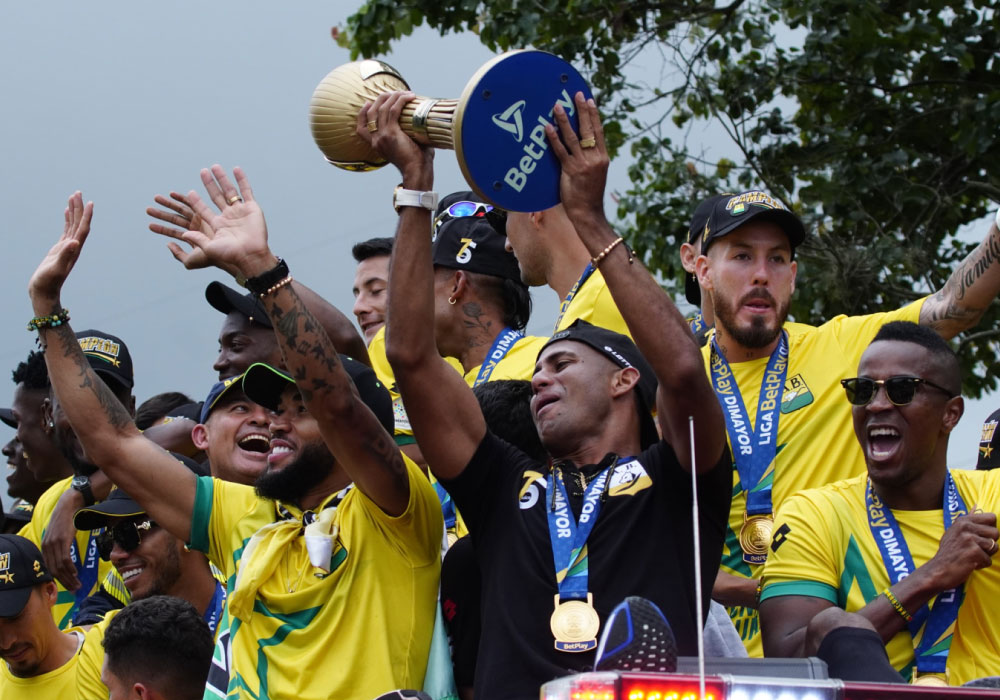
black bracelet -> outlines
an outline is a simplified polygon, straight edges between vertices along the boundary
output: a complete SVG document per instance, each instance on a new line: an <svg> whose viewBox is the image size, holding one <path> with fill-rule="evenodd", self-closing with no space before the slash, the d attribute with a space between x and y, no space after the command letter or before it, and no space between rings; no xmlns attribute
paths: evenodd
<svg viewBox="0 0 1000 700"><path fill-rule="evenodd" d="M279 258L275 267L261 274L251 278L246 278L245 287L252 293L258 297L264 296L271 288L289 276L289 267L283 259Z"/></svg>

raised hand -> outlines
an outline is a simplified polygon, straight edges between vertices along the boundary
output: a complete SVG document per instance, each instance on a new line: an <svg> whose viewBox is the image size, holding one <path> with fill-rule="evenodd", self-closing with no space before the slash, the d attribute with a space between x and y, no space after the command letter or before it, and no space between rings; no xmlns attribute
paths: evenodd
<svg viewBox="0 0 1000 700"><path fill-rule="evenodd" d="M209 237L215 235L213 231L191 207L185 195L172 191L168 198L162 195L156 195L153 200L163 208L147 207L146 214L166 224L150 223L148 228L153 232L172 239L167 245L174 258L183 264L187 270L201 269L211 265L203 251L197 247L187 250L174 241L183 241L183 233L189 230L197 230ZM227 273L235 275L235 269L223 268Z"/></svg>
<svg viewBox="0 0 1000 700"><path fill-rule="evenodd" d="M390 92L379 95L374 102L367 102L359 112L357 120L357 134L390 162L398 168L403 176L404 184L408 187L418 189L430 188L431 184L426 182L428 175L432 178L434 149L419 144L403 132L399 124L399 119L403 109L416 96L411 92Z"/></svg>
<svg viewBox="0 0 1000 700"><path fill-rule="evenodd" d="M563 106L557 103L554 109L554 117L559 129L546 125L546 132L554 153L561 165L560 190L561 202L571 220L580 216L597 216L604 219L603 203L609 160L598 110L593 99L585 99L582 92L578 92L573 96L579 122L579 137L573 129Z"/></svg>
<svg viewBox="0 0 1000 700"><path fill-rule="evenodd" d="M253 193L245 173L238 167L233 170L238 188L232 184L221 165L213 165L211 169L201 170L201 179L210 198L220 211L216 213L193 189L185 197L186 203L201 220L200 230L189 229L180 234L181 239L195 247L208 263L231 272L237 271L247 277L255 276L274 267L275 258L268 248L267 229L262 210L253 198Z"/></svg>
<svg viewBox="0 0 1000 700"><path fill-rule="evenodd" d="M64 213L65 222L63 234L39 264L29 282L29 295L35 304L43 306L50 302L57 302L63 285L78 259L84 243L89 233L93 210L93 202L83 203L81 191L77 191L69 197L68 205ZM42 313L49 313L48 308Z"/></svg>
<svg viewBox="0 0 1000 700"><path fill-rule="evenodd" d="M987 512L973 512L956 519L943 535L937 553L923 566L935 575L934 580L940 590L950 589L966 581L973 571L990 566L992 562L992 558L997 552L997 539L1000 535L998 531L996 514Z"/></svg>

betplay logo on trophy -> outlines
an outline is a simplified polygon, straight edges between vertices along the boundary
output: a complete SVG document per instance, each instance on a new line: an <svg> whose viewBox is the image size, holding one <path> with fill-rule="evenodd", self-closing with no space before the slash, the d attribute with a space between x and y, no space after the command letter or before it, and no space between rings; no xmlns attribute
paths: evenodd
<svg viewBox="0 0 1000 700"><path fill-rule="evenodd" d="M455 150L461 169L469 185L483 200L510 211L541 211L559 203L559 165L549 146L544 127L553 121L553 106L558 102L564 106L574 129L579 129L573 95L579 91L591 98L590 88L576 69L561 58L543 51L525 50L506 53L484 64L467 84L459 99L416 98L405 107L399 120L404 132L421 144ZM330 163L352 171L374 170L386 164L355 132L357 115L365 102L374 100L381 92L410 89L397 70L380 61L367 60L346 64L330 72L314 91L310 107L313 138Z"/></svg>

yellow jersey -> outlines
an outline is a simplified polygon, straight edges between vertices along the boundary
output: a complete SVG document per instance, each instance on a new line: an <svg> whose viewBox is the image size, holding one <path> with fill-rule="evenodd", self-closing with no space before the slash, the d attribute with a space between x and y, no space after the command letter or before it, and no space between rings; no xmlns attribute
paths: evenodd
<svg viewBox="0 0 1000 700"><path fill-rule="evenodd" d="M525 336L518 340L495 366L489 375L487 381L511 380L525 380L530 381L533 375L537 357L541 349L549 339L545 337L531 336ZM474 387L482 365L478 365L464 374L464 378L470 387Z"/></svg>
<svg viewBox="0 0 1000 700"><path fill-rule="evenodd" d="M27 678L20 678L11 673L6 663L0 663L0 697L4 700L22 700L63 699L98 700L109 697L109 690L101 681L101 673L104 657L102 642L104 634L104 626L95 626L87 630L80 628L70 628L63 633L76 635L81 640L76 653L63 665L47 673Z"/></svg>
<svg viewBox="0 0 1000 700"><path fill-rule="evenodd" d="M294 697L305 700L331 697L367 700L395 688L421 688L434 624L440 566L440 548L443 526L439 503L428 480L412 461L404 456L410 484L410 499L404 514L391 518L358 489L352 488L338 505L333 521L335 536L327 572L311 564L301 526L303 514L293 506L258 498L251 487L202 476L198 481L191 525L191 546L204 552L226 574L231 667L228 698L259 699ZM260 542L249 564L243 561L244 550L256 532L287 517L296 534L286 547ZM255 576L258 586L251 610L242 616L236 606L237 574L241 569L240 586Z"/></svg>
<svg viewBox="0 0 1000 700"><path fill-rule="evenodd" d="M72 553L82 587L76 592L67 591L56 579L58 590L57 602L52 609L53 617L58 627L64 630L71 626L73 617L80 604L88 597L99 590L101 582L115 570L111 563L100 558L96 546L96 535L99 531L76 531L75 547ZM36 504L31 521L22 528L18 534L30 540L40 549L47 526L60 497L71 488L72 476L56 482L43 493Z"/></svg>
<svg viewBox="0 0 1000 700"><path fill-rule="evenodd" d="M567 306L564 299L561 305L561 312L554 329L553 333L564 329L580 318L589 323L632 337L623 318L617 307L600 270L595 270L573 294Z"/></svg>
<svg viewBox="0 0 1000 700"><path fill-rule="evenodd" d="M805 490L783 502L778 510L771 550L763 572L761 601L780 596L801 595L823 599L852 613L862 609L891 584L883 560L869 526L865 494L867 475L863 475L815 489ZM995 675L1000 667L1000 618L996 614L996 602L1000 596L1000 567L994 566L972 572L964 587L964 598L958 613L947 661L949 684L959 685L976 678ZM944 532L943 511L939 509L924 511L892 511L916 566L924 565L937 551ZM960 495L970 509L975 505L987 512L1000 512L1000 471L952 470L952 475ZM905 628L885 645L892 665L907 679L912 675L915 648L909 631Z"/></svg>
<svg viewBox="0 0 1000 700"><path fill-rule="evenodd" d="M816 487L864 473L866 463L853 431L850 407L839 380L856 375L860 357L882 325L892 321L918 321L923 299L894 311L854 317L840 315L818 327L789 322L783 326L788 335L788 367L779 408L775 458L765 472L762 483L771 485L772 511L777 510L786 498L803 489ZM738 538L746 509L746 489L754 486L741 484L734 451L733 497L720 570L742 578L759 578L762 566L745 563ZM730 367L740 391L752 426L756 426L759 393L769 357L749 361L730 363ZM751 656L763 656L756 609L741 606L729 608L730 615ZM701 348L709 377L712 351L711 341Z"/></svg>

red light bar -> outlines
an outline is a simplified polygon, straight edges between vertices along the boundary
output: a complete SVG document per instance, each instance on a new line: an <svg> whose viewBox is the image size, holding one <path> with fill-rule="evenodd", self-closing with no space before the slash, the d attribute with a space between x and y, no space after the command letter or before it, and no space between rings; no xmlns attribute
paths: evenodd
<svg viewBox="0 0 1000 700"><path fill-rule="evenodd" d="M623 700L700 700L700 687L698 677L689 675L642 673L622 673L619 680L619 690L618 699ZM704 700L725 700L725 685L721 678L706 676Z"/></svg>

